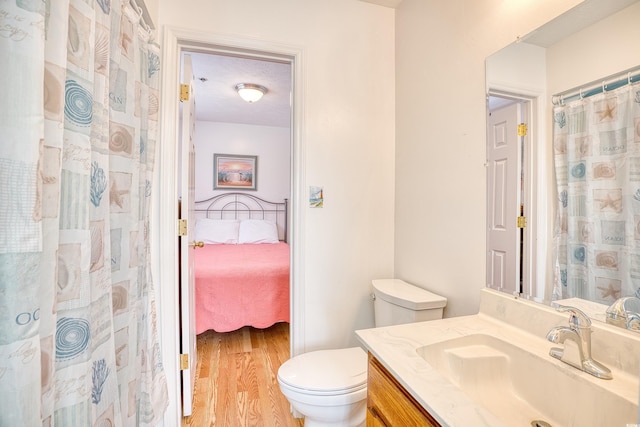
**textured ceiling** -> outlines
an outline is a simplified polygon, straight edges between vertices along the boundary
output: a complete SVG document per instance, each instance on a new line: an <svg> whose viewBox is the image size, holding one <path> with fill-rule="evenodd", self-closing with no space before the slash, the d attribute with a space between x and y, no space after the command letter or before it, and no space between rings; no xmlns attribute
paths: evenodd
<svg viewBox="0 0 640 427"><path fill-rule="evenodd" d="M278 62L207 53L190 52L194 74L194 89L196 104L196 120L282 127L290 127L292 78L290 63ZM264 86L269 90L259 102L248 103L241 99L234 88L237 83L252 83Z"/></svg>

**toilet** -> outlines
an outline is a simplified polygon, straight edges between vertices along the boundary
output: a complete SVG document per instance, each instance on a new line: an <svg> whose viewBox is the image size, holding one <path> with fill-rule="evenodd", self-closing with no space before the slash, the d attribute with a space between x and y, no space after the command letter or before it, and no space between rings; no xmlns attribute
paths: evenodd
<svg viewBox="0 0 640 427"><path fill-rule="evenodd" d="M367 353L360 347L312 351L293 357L282 364L278 371L278 381L282 392L289 401L294 411L304 416L304 427L359 427L365 425L367 388ZM372 281L373 291L375 322L376 327L395 325L414 322L441 319L447 300L443 297L398 279L377 279Z"/></svg>

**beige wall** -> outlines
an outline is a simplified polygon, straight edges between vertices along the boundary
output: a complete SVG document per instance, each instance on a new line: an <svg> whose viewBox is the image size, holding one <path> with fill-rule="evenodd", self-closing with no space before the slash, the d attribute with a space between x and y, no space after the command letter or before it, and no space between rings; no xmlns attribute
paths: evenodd
<svg viewBox="0 0 640 427"><path fill-rule="evenodd" d="M356 345L354 330L373 326L373 311L370 296L372 278L393 277L394 122L394 9L353 0L163 0L159 5L159 24L292 46L302 50L303 76L296 76L303 84L303 127L302 142L306 156L302 181L307 195L309 185L324 186L325 208L311 209L301 200L305 212L304 237L301 252L304 256L304 322L305 350Z"/></svg>
<svg viewBox="0 0 640 427"><path fill-rule="evenodd" d="M395 267L396 277L419 284L450 299L444 315L448 317L474 313L478 310L479 291L485 284L486 203L485 178L485 58L505 46L580 2L550 0L531 2L508 2L496 0L450 1L403 0L396 11L396 166Z"/></svg>

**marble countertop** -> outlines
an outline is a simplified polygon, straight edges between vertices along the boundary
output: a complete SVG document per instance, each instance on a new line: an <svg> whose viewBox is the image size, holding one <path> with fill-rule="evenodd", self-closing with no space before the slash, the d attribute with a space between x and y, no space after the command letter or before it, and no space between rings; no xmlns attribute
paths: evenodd
<svg viewBox="0 0 640 427"><path fill-rule="evenodd" d="M417 354L416 350L423 346L473 334L487 334L526 349L566 368L570 375L580 375L591 376L550 357L549 350L554 344L547 341L545 337L548 330L557 325L567 324L567 315L547 307L492 290L486 289L481 291L480 313L474 315L355 331L364 348L372 353L426 410L443 426L475 426L508 427L491 413L476 403ZM614 374L614 380L608 381L595 378L589 379L601 387L605 385L619 393L637 398L639 364L637 356L640 352L640 333L636 338L633 332L618 330L610 325L603 324L593 326L593 357L611 369ZM599 351L595 351L597 346L601 347Z"/></svg>

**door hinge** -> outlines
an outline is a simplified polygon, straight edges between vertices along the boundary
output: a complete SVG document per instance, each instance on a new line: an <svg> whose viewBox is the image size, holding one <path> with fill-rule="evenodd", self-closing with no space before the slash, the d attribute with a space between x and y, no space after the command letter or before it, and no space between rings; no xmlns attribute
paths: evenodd
<svg viewBox="0 0 640 427"><path fill-rule="evenodd" d="M180 370L184 370L189 369L189 355L187 354L180 354Z"/></svg>
<svg viewBox="0 0 640 427"><path fill-rule="evenodd" d="M188 101L190 98L190 85L186 84L181 84L180 87L180 101Z"/></svg>
<svg viewBox="0 0 640 427"><path fill-rule="evenodd" d="M187 220L185 219L178 219L178 236L186 236L187 234Z"/></svg>
<svg viewBox="0 0 640 427"><path fill-rule="evenodd" d="M519 138L520 137L528 135L527 134L527 125L524 123L522 123L518 125L518 129L517 129Z"/></svg>
<svg viewBox="0 0 640 427"><path fill-rule="evenodd" d="M526 228L526 217L524 216L519 216L517 219L517 228Z"/></svg>

